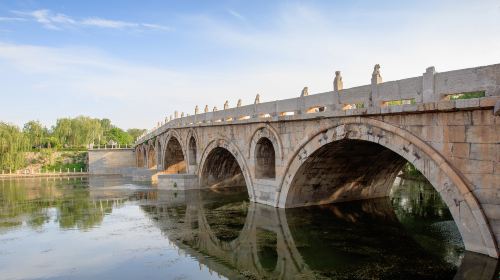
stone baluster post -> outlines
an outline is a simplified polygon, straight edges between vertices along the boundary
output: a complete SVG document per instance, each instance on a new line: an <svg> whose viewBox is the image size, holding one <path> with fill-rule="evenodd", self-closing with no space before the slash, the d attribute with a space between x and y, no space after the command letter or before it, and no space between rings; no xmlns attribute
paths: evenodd
<svg viewBox="0 0 500 280"><path fill-rule="evenodd" d="M441 97L436 94L434 90L435 79L435 75L436 73L435 68L432 66L427 68L425 73L423 74L422 85L423 92L421 101L425 103L432 102L436 102L440 101ZM421 100L415 100L418 102Z"/></svg>

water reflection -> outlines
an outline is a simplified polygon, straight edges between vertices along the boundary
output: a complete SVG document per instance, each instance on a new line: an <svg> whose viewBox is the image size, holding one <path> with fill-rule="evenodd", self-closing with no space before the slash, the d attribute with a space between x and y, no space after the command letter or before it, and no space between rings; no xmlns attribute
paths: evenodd
<svg viewBox="0 0 500 280"><path fill-rule="evenodd" d="M249 202L245 189L229 188L222 192L204 191L172 192L156 190L150 186L133 184L120 177L107 178L94 177L65 180L47 180L43 179L0 181L0 250L9 254L0 253L0 273L13 279L22 278L97 278L121 279L134 277L207 279L220 277L250 279L454 279L495 279L496 260L477 254L465 252L457 229L447 208L430 186L420 182L402 181L389 198L294 209L279 209ZM34 253L33 248L22 244L38 244L47 239L61 240L60 250L65 250L64 238L70 238L72 248L82 254L102 259L110 251L120 252L96 263L65 262L61 254L51 255ZM36 257L48 259L44 267L35 266L31 268L38 277L27 277L26 264L16 259L24 259ZM52 245L50 250L59 251L58 245ZM87 240L87 232L96 235ZM51 273L45 271L57 263ZM74 269L85 265L92 269Z"/></svg>

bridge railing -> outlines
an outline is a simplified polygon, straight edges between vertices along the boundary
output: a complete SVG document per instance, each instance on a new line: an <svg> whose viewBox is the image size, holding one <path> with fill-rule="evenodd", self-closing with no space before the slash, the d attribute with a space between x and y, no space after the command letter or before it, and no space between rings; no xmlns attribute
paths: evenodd
<svg viewBox="0 0 500 280"><path fill-rule="evenodd" d="M500 64L438 73L430 66L422 76L387 82L382 82L378 64L374 69L371 84L351 88L343 89L341 83L337 85L337 90L317 94L307 95L307 88L300 97L254 104L198 114L172 119L165 123L161 123L137 139L136 144L141 143L171 128L243 121L248 121L296 115L302 116L308 114L321 114L325 112L330 116L365 114L369 112L390 112L404 109L409 111L416 110L416 104L450 101L450 96L466 93L482 93L483 97L500 96ZM468 101L461 100L463 104Z"/></svg>

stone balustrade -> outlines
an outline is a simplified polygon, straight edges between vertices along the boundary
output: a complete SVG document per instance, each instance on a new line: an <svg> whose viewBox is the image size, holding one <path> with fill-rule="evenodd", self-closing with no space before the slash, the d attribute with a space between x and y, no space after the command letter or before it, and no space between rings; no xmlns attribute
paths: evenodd
<svg viewBox="0 0 500 280"><path fill-rule="evenodd" d="M428 111L457 108L480 107L482 102L486 106L493 106L500 95L500 64L491 65L438 73L430 66L422 76L387 82L382 82L379 65L375 66L371 84L352 88L343 89L341 73L337 72L334 83L335 90L316 94L303 94L299 97L261 103L259 95L254 104L229 108L226 103L223 110L214 110L210 112L206 109L204 114L196 110L194 115L178 117L178 111L174 113L174 117L150 130L137 139L136 144L142 143L164 132L169 128L188 127L237 123L303 119L321 117L334 117L407 112ZM485 98L479 98L460 100L451 100L451 96L465 93L483 93Z"/></svg>

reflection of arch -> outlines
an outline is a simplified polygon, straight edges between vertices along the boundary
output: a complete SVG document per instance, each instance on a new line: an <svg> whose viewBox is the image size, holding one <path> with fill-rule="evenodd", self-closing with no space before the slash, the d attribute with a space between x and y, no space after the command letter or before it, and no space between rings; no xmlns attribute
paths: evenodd
<svg viewBox="0 0 500 280"><path fill-rule="evenodd" d="M186 173L186 163L184 153L181 145L179 140L174 136L170 136L167 140L165 146L163 165L165 173L169 174Z"/></svg>
<svg viewBox="0 0 500 280"><path fill-rule="evenodd" d="M444 158L430 146L409 132L378 120L362 118L346 118L341 125L335 126L328 129L319 131L301 144L286 168L285 176L279 190L278 207L287 207L289 202L294 199L288 195L297 193L292 184L302 165L307 160L309 156L322 147L333 142L344 140L360 140L379 144L397 154L413 164L428 180L440 194L448 207L458 227L467 250L483 253L494 257L498 256L495 238L485 218L484 213L466 182Z"/></svg>
<svg viewBox="0 0 500 280"><path fill-rule="evenodd" d="M222 156L227 160L231 160L228 154L232 156L236 161L238 168L240 169L244 179L250 199L252 199L255 195L252 182L246 162L242 156L242 154L235 145L231 142L227 140L223 139L219 139L210 142L206 147L201 155L200 164L201 171L198 173L200 186L204 186L204 183L206 183L206 179L210 179L205 175L210 175L204 172L208 171L207 160L215 160L215 158L210 159L209 156L214 155L213 151L217 149L217 155ZM218 162L216 166L210 167L214 172L218 169L224 172L222 163ZM228 153L223 152L227 151ZM226 163L230 163L229 161Z"/></svg>
<svg viewBox="0 0 500 280"><path fill-rule="evenodd" d="M259 178L274 179L276 175L276 169L275 150L271 141L267 137L263 137L258 140L255 146L255 178Z"/></svg>

